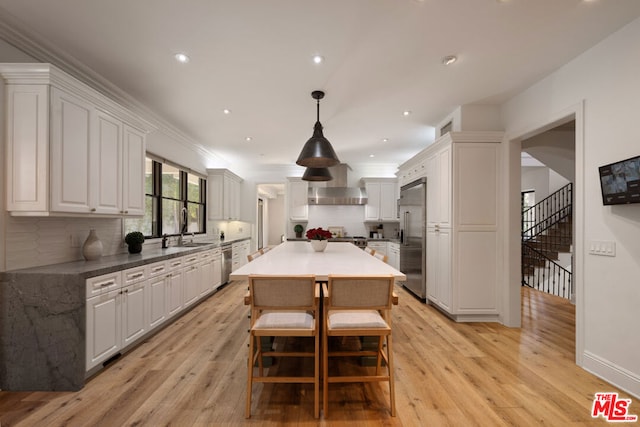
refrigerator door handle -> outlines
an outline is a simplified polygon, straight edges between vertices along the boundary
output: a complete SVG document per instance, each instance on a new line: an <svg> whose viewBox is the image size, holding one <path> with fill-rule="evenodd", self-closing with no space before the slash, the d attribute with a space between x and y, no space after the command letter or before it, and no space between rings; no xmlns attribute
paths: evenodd
<svg viewBox="0 0 640 427"><path fill-rule="evenodd" d="M409 211L405 211L403 214L404 226L404 230L408 230L409 222L409 217L410 213ZM404 236L403 243L405 245L409 245L408 240L409 235L405 232L403 238Z"/></svg>

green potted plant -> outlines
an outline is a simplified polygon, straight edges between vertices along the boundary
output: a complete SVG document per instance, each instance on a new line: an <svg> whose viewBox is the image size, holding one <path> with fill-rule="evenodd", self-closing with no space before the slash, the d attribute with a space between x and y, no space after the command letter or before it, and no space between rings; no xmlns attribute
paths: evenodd
<svg viewBox="0 0 640 427"><path fill-rule="evenodd" d="M129 253L134 254L140 253L142 249L142 245L145 239L143 234L138 231L133 231L126 234L125 238L125 242L128 246Z"/></svg>
<svg viewBox="0 0 640 427"><path fill-rule="evenodd" d="M302 232L304 231L304 227L300 224L296 224L294 227L294 231L297 239L302 237Z"/></svg>

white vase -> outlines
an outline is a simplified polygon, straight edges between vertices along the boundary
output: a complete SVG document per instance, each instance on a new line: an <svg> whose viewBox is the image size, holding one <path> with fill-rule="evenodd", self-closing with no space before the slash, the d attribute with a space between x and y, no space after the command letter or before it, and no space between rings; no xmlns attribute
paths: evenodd
<svg viewBox="0 0 640 427"><path fill-rule="evenodd" d="M328 240L310 240L311 245L315 252L321 252L325 250L328 242Z"/></svg>
<svg viewBox="0 0 640 427"><path fill-rule="evenodd" d="M91 229L89 235L85 241L83 245L82 250L83 257L87 260L94 260L98 259L102 256L103 248L102 242L101 242L96 234L95 229Z"/></svg>

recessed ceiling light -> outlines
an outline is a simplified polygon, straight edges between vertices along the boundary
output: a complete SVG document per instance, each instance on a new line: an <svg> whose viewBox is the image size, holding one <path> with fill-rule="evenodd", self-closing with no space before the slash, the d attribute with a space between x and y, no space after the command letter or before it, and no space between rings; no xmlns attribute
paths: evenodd
<svg viewBox="0 0 640 427"><path fill-rule="evenodd" d="M324 59L322 55L317 54L315 55L314 55L312 59L315 64L319 64L322 63Z"/></svg>
<svg viewBox="0 0 640 427"><path fill-rule="evenodd" d="M231 110L230 109L226 109L226 108L222 110L225 115L227 115L231 113Z"/></svg>
<svg viewBox="0 0 640 427"><path fill-rule="evenodd" d="M370 158L374 158L376 156L374 154L370 154L369 156Z"/></svg>
<svg viewBox="0 0 640 427"><path fill-rule="evenodd" d="M449 55L442 58L442 64L445 65L450 65L456 62L457 61L457 57L454 55Z"/></svg>
<svg viewBox="0 0 640 427"><path fill-rule="evenodd" d="M389 139L387 138L383 138L382 141L383 142L385 143L389 141Z"/></svg>
<svg viewBox="0 0 640 427"><path fill-rule="evenodd" d="M183 63L188 63L190 59L186 54L182 53L178 53L174 55L174 57L178 62Z"/></svg>
<svg viewBox="0 0 640 427"><path fill-rule="evenodd" d="M245 138L245 141L250 142L252 139L253 138L249 136Z"/></svg>
<svg viewBox="0 0 640 427"><path fill-rule="evenodd" d="M406 110L402 113L404 116L408 116L411 115L411 111L407 110Z"/></svg>

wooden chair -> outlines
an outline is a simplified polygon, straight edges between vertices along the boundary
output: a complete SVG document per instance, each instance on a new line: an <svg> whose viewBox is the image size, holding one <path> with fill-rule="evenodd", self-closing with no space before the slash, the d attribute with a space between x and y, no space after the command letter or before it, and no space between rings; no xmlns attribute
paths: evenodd
<svg viewBox="0 0 640 427"><path fill-rule="evenodd" d="M250 262L262 255L264 254L264 251L261 249L251 254L247 255L248 262Z"/></svg>
<svg viewBox="0 0 640 427"><path fill-rule="evenodd" d="M394 301L394 279L392 275L375 276L371 275L356 276L330 275L327 286L323 286L324 300L323 329L323 405L324 417L328 416L328 392L329 384L336 383L367 382L388 382L390 391L390 414L395 417L395 394L391 329L391 308ZM360 368L365 371L362 375L342 376L331 375L329 368L329 358L348 357L355 356L376 356L375 376L365 372L371 368ZM340 337L378 337L378 345L376 350L329 350L328 339L333 336ZM386 363L386 374L383 373L382 360Z"/></svg>
<svg viewBox="0 0 640 427"><path fill-rule="evenodd" d="M271 383L312 383L314 387L314 416L319 419L320 355L319 311L320 289L313 275L283 276L249 275L249 302L251 306L251 321L249 347L246 407L246 418L251 417L252 386L254 382ZM312 357L314 361L314 372L312 376L264 376L263 356L271 356L283 358L290 357ZM287 351L286 347L279 351L264 351L261 347L259 339L264 336L269 337L314 337L314 351ZM258 365L258 375L254 373L256 361Z"/></svg>
<svg viewBox="0 0 640 427"><path fill-rule="evenodd" d="M375 257L386 263L387 263L388 259L388 256L385 254L381 252L376 251L373 255Z"/></svg>
<svg viewBox="0 0 640 427"><path fill-rule="evenodd" d="M371 255L374 255L376 251L370 247L368 246L367 245L364 249L365 252Z"/></svg>

